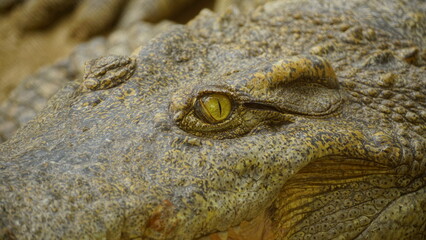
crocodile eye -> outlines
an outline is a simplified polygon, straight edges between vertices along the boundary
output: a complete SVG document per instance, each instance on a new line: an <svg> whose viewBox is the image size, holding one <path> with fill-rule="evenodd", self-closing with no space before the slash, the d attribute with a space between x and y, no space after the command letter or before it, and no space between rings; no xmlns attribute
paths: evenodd
<svg viewBox="0 0 426 240"><path fill-rule="evenodd" d="M232 108L232 104L231 100L227 95L219 93L212 93L202 97L198 99L195 105L195 111L198 116L199 117L210 123L218 123L223 121L227 119L230 115Z"/></svg>

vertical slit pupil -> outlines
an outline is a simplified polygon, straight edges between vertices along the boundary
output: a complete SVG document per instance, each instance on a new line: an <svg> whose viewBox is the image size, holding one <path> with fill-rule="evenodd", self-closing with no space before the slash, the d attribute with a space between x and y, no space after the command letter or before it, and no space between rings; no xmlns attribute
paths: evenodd
<svg viewBox="0 0 426 240"><path fill-rule="evenodd" d="M219 99L216 99L219 109L219 116L222 117L222 107Z"/></svg>

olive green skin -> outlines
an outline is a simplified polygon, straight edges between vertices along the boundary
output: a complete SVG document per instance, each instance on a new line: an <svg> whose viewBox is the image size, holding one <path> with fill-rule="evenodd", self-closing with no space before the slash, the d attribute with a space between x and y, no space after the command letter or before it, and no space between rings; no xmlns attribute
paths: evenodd
<svg viewBox="0 0 426 240"><path fill-rule="evenodd" d="M384 14L377 9L361 8L357 0L353 6L342 7L336 2L334 11L314 1L310 7L288 1L278 1L266 5L247 16L229 11L219 18L206 11L186 26L178 26L152 41L129 57L110 56L111 61L121 63L108 68L111 74L96 74L103 69L92 62L86 75L99 81L71 83L54 96L43 111L12 138L0 146L0 239L193 239L226 230L267 211L272 222L275 239L321 238L368 239L424 239L426 235L426 121L425 98L426 72L424 55L424 12L411 20L416 24L409 28L395 20L395 25L380 28L382 21L370 22L369 15ZM287 208L287 186L317 163L331 162L344 170L349 165L359 166L360 171L342 173L347 179L327 179L333 174L319 164L317 179L324 188L319 192L311 192L316 198L305 203L310 210L300 221L283 221L291 210ZM194 102L208 92L226 93L235 103L231 116L220 125L209 123L193 114ZM279 65L284 69L294 61L308 59L284 79L273 80L278 72L273 66ZM334 70L338 84L334 84L333 75L324 64L329 62ZM314 182L300 181L308 193ZM105 85L102 76L124 76L125 80L112 77ZM405 53L416 48L414 62ZM415 7L406 2L406 9L416 12ZM118 74L125 66L128 74ZM302 79L293 72L302 72ZM320 223L329 223L315 228Z"/></svg>

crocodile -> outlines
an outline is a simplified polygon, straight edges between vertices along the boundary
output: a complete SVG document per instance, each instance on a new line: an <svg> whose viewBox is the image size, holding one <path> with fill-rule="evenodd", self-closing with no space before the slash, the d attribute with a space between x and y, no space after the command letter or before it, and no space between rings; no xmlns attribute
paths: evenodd
<svg viewBox="0 0 426 240"><path fill-rule="evenodd" d="M13 137L0 146L0 239L326 239L426 239L426 103L425 4L421 1L388 1L384 8L379 1L283 1L270 2L246 15L232 9L219 16L206 10L185 26L175 26L127 56L103 56L87 62L83 78L66 86L51 98L45 108Z"/></svg>
<svg viewBox="0 0 426 240"><path fill-rule="evenodd" d="M184 22L203 6L209 6L217 12L221 12L232 4L239 7L242 12L261 4L254 0L239 1L219 0L215 4L204 1L186 7L192 10L184 8L194 1L184 0L179 1L169 0L133 0L128 2L95 0L80 1L46 0L30 1L12 0L0 3L0 12L7 10L4 17L0 19L0 31L6 33L0 40L0 143L6 140L21 126L34 117L36 113L42 109L49 98L69 81L82 77L84 69L84 62L97 57L108 54L128 55L137 47L143 45L154 36L176 22ZM58 58L62 59L54 64L47 64ZM28 58L28 52L32 53L35 57ZM175 21L164 20L156 22L167 17ZM35 70L48 63L36 73ZM121 3L120 7L114 6Z"/></svg>
<svg viewBox="0 0 426 240"><path fill-rule="evenodd" d="M143 24L150 25L165 19L170 19L181 22L186 22L203 7L213 5L212 1L203 0L196 3L192 0L69 0L1 0L0 5L0 30L2 34L0 38L0 102L5 101L11 90L16 87L20 80L33 73L40 67L51 64L55 61L69 55L73 48L80 43L92 38L106 36L115 31L127 29L136 24ZM151 35L148 31L145 35Z"/></svg>

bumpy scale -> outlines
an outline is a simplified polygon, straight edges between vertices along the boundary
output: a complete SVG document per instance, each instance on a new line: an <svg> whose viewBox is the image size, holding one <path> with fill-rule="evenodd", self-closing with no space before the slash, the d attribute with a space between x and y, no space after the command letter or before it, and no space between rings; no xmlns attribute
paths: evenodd
<svg viewBox="0 0 426 240"><path fill-rule="evenodd" d="M426 124L424 32L425 6L421 1L389 1L386 9L376 1L348 1L272 1L248 15L229 10L219 17L206 10L187 25L175 27L132 54L135 69L128 72L127 81L112 77L114 84L103 85L103 76L112 76L133 61L118 65L101 74L89 68L87 76L95 90L88 91L81 82L70 83L53 97L43 111L0 147L0 236L4 239L247 239L426 239ZM107 57L96 60L103 66L115 66L118 57ZM389 12L394 13L390 22L385 20ZM418 49L407 56L406 49Z"/></svg>

